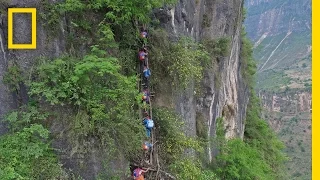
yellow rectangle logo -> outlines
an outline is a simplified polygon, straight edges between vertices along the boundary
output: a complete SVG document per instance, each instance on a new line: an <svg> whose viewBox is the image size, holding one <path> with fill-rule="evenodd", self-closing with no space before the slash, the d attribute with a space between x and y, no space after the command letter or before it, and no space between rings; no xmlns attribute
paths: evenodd
<svg viewBox="0 0 320 180"><path fill-rule="evenodd" d="M8 49L36 49L36 30L37 26L36 19L36 8L8 8ZM31 44L13 44L13 13L31 13L32 17L32 31L31 29L32 35L32 39Z"/></svg>

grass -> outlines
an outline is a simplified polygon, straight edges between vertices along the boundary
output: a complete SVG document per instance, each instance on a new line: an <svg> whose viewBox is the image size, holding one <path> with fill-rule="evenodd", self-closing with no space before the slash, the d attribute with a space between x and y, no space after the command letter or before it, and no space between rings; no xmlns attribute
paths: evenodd
<svg viewBox="0 0 320 180"><path fill-rule="evenodd" d="M291 78L286 75L285 73L271 70L269 71L258 74L258 79L257 86L260 89L276 92L278 92L285 89L285 87L289 85L291 82Z"/></svg>
<svg viewBox="0 0 320 180"><path fill-rule="evenodd" d="M263 114L267 117L273 129L278 129L278 135L281 140L285 143L286 147L285 151L290 159L286 164L286 166L290 176L289 179L295 180L302 179L307 180L311 179L311 116L310 112L306 112L296 113L295 115L291 116L285 113L279 112L267 112L266 110Z"/></svg>

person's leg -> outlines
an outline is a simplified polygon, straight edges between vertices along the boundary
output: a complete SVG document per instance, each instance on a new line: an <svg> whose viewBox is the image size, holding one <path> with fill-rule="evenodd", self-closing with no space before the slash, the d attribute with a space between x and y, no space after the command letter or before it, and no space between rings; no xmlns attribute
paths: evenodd
<svg viewBox="0 0 320 180"><path fill-rule="evenodd" d="M140 72L143 73L144 67L144 61L141 61L140 59Z"/></svg>
<svg viewBox="0 0 320 180"><path fill-rule="evenodd" d="M146 86L149 87L149 85L150 77L146 77Z"/></svg>
<svg viewBox="0 0 320 180"><path fill-rule="evenodd" d="M148 66L148 57L146 57L144 61L144 64L147 68Z"/></svg>
<svg viewBox="0 0 320 180"><path fill-rule="evenodd" d="M151 132L149 128L146 128L147 133L147 137L150 138L151 134Z"/></svg>
<svg viewBox="0 0 320 180"><path fill-rule="evenodd" d="M142 81L142 85L146 86L147 81L145 77L143 75Z"/></svg>

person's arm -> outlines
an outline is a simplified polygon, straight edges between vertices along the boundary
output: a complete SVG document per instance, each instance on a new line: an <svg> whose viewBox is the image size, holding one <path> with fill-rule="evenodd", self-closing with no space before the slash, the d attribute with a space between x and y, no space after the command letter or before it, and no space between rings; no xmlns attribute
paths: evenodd
<svg viewBox="0 0 320 180"><path fill-rule="evenodd" d="M148 168L145 170L142 169L143 174L144 173L148 172L150 168Z"/></svg>

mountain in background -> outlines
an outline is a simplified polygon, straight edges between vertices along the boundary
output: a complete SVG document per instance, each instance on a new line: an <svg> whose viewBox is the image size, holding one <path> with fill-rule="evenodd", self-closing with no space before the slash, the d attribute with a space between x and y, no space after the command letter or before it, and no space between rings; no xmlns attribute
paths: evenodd
<svg viewBox="0 0 320 180"><path fill-rule="evenodd" d="M261 89L275 92L298 88L299 89L310 88L311 84L311 0L248 0L245 5L247 9L247 18L245 23L248 36L254 44L254 55L258 63L258 87Z"/></svg>
<svg viewBox="0 0 320 180"><path fill-rule="evenodd" d="M257 83L256 88L264 108L263 116L277 133L286 146L286 152L290 159L286 165L289 173L289 179L311 179L311 115L310 111L311 107L311 17L311 0L248 0L244 3L247 10L247 17L245 23L247 34L254 45L254 56L258 64Z"/></svg>

